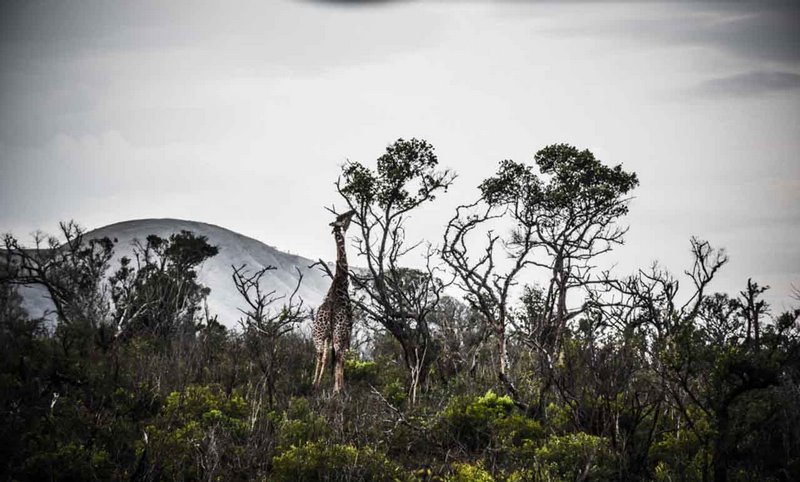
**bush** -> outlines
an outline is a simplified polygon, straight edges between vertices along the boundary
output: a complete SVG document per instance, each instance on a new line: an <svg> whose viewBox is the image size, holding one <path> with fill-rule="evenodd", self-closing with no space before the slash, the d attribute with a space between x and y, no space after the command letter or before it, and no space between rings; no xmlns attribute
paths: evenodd
<svg viewBox="0 0 800 482"><path fill-rule="evenodd" d="M544 438L545 432L540 422L518 413L513 413L507 417L496 419L493 423L495 433L501 447L518 449L535 443Z"/></svg>
<svg viewBox="0 0 800 482"><path fill-rule="evenodd" d="M382 386L381 392L386 399L395 407L401 407L406 400L407 400L408 394L403 384L398 378Z"/></svg>
<svg viewBox="0 0 800 482"><path fill-rule="evenodd" d="M218 386L191 385L181 392L172 392L166 399L165 404L156 420L146 428L149 441L149 453L156 458L156 463L171 479L197 478L214 470L222 458L234 457L240 452L249 428L247 421L248 408L244 399L235 393L228 398ZM145 446L140 446L140 453L144 452Z"/></svg>
<svg viewBox="0 0 800 482"><path fill-rule="evenodd" d="M616 459L606 438L579 432L558 436L554 435L548 438L545 443L534 451L534 455L538 463L542 464L552 476L560 480L618 480L615 468Z"/></svg>
<svg viewBox="0 0 800 482"><path fill-rule="evenodd" d="M467 456L484 455L478 466L457 466L454 476L457 480L468 480L466 475L460 479L460 474L480 469L485 471L484 467L491 467L495 470L507 472L517 468L525 468L529 467L535 449L544 437L544 430L539 422L518 412L509 396L500 396L489 390L485 395L476 397L463 397L454 399L443 411L438 425L434 428L439 437L443 437L442 444L447 451L452 453L453 449L465 451ZM476 472L471 476L484 477ZM493 475L486 471L486 476Z"/></svg>
<svg viewBox="0 0 800 482"><path fill-rule="evenodd" d="M445 482L493 482L495 480L489 472L485 469L481 463L474 464L464 463L455 463L453 466L454 470L453 474L444 478Z"/></svg>
<svg viewBox="0 0 800 482"><path fill-rule="evenodd" d="M664 433L652 446L649 456L651 466L655 466L655 477L659 480L702 480L702 473L710 458L710 453L694 430L685 430L679 436L675 433L669 432ZM712 433L712 428L706 415L702 411L689 410L693 427L706 437L710 437Z"/></svg>
<svg viewBox="0 0 800 482"><path fill-rule="evenodd" d="M401 480L403 473L400 467L389 460L382 454L368 447L359 449L351 445L342 445L338 444L328 445L321 442L309 442L301 446L292 448L280 455L273 458L273 472L270 480L301 481L347 481L370 480Z"/></svg>
<svg viewBox="0 0 800 482"><path fill-rule="evenodd" d="M89 446L76 442L66 442L53 451L44 451L29 458L24 462L23 473L32 480L102 480L112 478L113 470L113 465L109 459L109 453L101 448Z"/></svg>
<svg viewBox="0 0 800 482"><path fill-rule="evenodd" d="M484 395L476 398L462 397L454 399L445 409L442 415L440 428L455 441L470 450L482 450L488 446L496 433L498 426L502 424L503 420L510 416L514 408L512 400L507 396L499 396L490 390Z"/></svg>
<svg viewBox="0 0 800 482"><path fill-rule="evenodd" d="M361 361L356 354L350 350L347 354L345 361L345 375L349 381L356 382L363 382L373 385L377 385L378 375L378 366L376 362L372 361Z"/></svg>
<svg viewBox="0 0 800 482"><path fill-rule="evenodd" d="M275 422L276 428L277 452L282 452L297 446L301 446L309 442L314 442L328 437L332 431L324 417L313 412L307 399L295 397L290 400L288 408L281 415L271 414Z"/></svg>

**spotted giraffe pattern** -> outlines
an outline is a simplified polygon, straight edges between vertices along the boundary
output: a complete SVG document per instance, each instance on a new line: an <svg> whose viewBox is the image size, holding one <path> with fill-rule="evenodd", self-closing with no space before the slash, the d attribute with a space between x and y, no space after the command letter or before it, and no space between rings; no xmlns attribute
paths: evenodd
<svg viewBox="0 0 800 482"><path fill-rule="evenodd" d="M353 321L351 301L349 295L349 280L344 235L349 225L353 211L341 215L331 224L337 248L337 258L336 267L332 282L324 300L318 309L313 326L312 333L316 351L316 363L314 379L314 386L319 388L327 363L328 353L333 347L334 359L334 392L338 393L343 387L344 357L349 347Z"/></svg>

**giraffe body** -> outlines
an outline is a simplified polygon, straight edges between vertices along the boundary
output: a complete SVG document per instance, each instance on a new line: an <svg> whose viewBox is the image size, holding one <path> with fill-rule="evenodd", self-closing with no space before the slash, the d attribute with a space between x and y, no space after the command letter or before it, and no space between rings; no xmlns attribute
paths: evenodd
<svg viewBox="0 0 800 482"><path fill-rule="evenodd" d="M327 364L328 354L332 347L334 356L334 392L338 393L344 386L344 361L346 352L349 348L353 321L352 307L349 295L349 288L348 267L346 255L344 234L348 227L353 211L337 217L336 221L331 224L337 248L337 257L336 268L331 285L322 304L318 308L312 331L316 352L316 365L314 379L314 386L319 387Z"/></svg>

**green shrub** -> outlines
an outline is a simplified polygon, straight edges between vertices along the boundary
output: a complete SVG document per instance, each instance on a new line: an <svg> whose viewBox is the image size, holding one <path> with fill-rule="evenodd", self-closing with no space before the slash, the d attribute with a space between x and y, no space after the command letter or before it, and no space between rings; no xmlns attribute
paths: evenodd
<svg viewBox="0 0 800 482"><path fill-rule="evenodd" d="M485 395L476 397L462 397L454 399L444 410L434 430L436 436L444 439L440 442L447 451L458 450L471 452L472 456L479 454L483 456L481 461L495 470L507 473L516 469L529 467L536 449L545 435L544 430L539 422L526 416L518 411L510 397L498 395L489 390ZM461 470L472 470L476 467L465 467L457 468L456 475Z"/></svg>
<svg viewBox="0 0 800 482"><path fill-rule="evenodd" d="M222 457L236 457L237 446L243 442L249 428L247 421L247 406L245 401L239 394L234 394L229 397L217 386L191 385L181 392L172 392L166 399L165 404L156 420L146 428L150 448L149 453L156 458L168 475L173 478L196 478L201 475L199 467L206 466L209 458ZM140 453L144 450L144 446L140 446Z"/></svg>
<svg viewBox="0 0 800 482"><path fill-rule="evenodd" d="M484 467L481 462L475 464L465 463L457 463L453 464L453 473L450 475L445 477L443 481L450 482L494 482L494 478Z"/></svg>
<svg viewBox="0 0 800 482"><path fill-rule="evenodd" d="M29 480L100 480L112 478L114 468L107 451L101 448L89 446L75 442L68 442L59 446L53 451L46 451L36 454L25 460L22 471Z"/></svg>
<svg viewBox="0 0 800 482"><path fill-rule="evenodd" d="M382 387L381 392L386 399L395 407L400 407L406 401L408 394L404 385L398 378L393 380Z"/></svg>
<svg viewBox="0 0 800 482"><path fill-rule="evenodd" d="M697 481L702 480L704 468L707 464L711 455L705 445L700 439L695 431L699 431L707 437L711 437L713 433L707 416L703 412L696 410L689 410L687 414L691 417L694 430L684 430L679 434L672 432L665 432L653 445L649 454L651 466L655 466L655 475L658 480L680 480Z"/></svg>
<svg viewBox="0 0 800 482"><path fill-rule="evenodd" d="M549 437L541 447L535 449L534 454L536 461L547 469L553 477L563 480L613 480L617 479L615 469L616 459L606 438L579 432L559 436L555 435Z"/></svg>
<svg viewBox="0 0 800 482"><path fill-rule="evenodd" d="M441 421L443 430L459 443L471 450L479 450L487 447L495 434L498 423L509 416L515 407L512 401L508 396L499 396L490 390L485 395L475 398L456 398L444 410Z"/></svg>
<svg viewBox="0 0 800 482"><path fill-rule="evenodd" d="M544 438L545 432L540 422L518 413L513 413L506 417L496 419L493 423L495 433L501 447L510 448L518 448L535 443Z"/></svg>
<svg viewBox="0 0 800 482"><path fill-rule="evenodd" d="M314 442L328 437L331 433L331 429L324 417L313 412L307 399L295 397L289 401L288 407L281 415L271 414L275 423L277 448L278 453L285 451L297 446L301 446L309 442Z"/></svg>
<svg viewBox="0 0 800 482"><path fill-rule="evenodd" d="M484 468L483 463L479 462L474 464L466 463L453 463L453 473L443 478L444 482L494 482L494 477Z"/></svg>
<svg viewBox="0 0 800 482"><path fill-rule="evenodd" d="M349 351L346 356L344 373L348 381L357 382L364 382L373 385L377 385L378 375L378 364L373 361L363 361L359 359L356 353Z"/></svg>
<svg viewBox="0 0 800 482"><path fill-rule="evenodd" d="M568 432L574 425L574 414L572 409L568 404L560 405L550 402L545 409L547 422L552 428L558 432Z"/></svg>
<svg viewBox="0 0 800 482"><path fill-rule="evenodd" d="M269 480L288 481L347 481L370 480L401 480L403 473L400 467L390 461L382 454L368 447L360 449L350 445L343 445L337 444L327 445L321 442L309 442L299 447L293 447L282 454L273 458L273 471Z"/></svg>

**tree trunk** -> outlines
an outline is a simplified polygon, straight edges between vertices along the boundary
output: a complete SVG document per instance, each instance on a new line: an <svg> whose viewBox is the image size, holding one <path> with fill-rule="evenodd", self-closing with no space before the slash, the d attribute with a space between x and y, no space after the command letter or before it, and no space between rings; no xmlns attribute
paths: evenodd
<svg viewBox="0 0 800 482"><path fill-rule="evenodd" d="M718 413L717 418L717 434L714 446L713 460L714 472L714 482L723 482L727 481L727 473L729 462L729 446L728 442L729 436L729 418L728 407L724 406Z"/></svg>
<svg viewBox="0 0 800 482"><path fill-rule="evenodd" d="M499 376L502 382L507 379L508 364L506 335L504 327L501 325L496 327L496 332L498 340L499 366Z"/></svg>
<svg viewBox="0 0 800 482"><path fill-rule="evenodd" d="M404 354L404 360L408 374L408 382L407 393L410 404L415 406L417 396L419 389L426 382L429 369L436 357L432 355L428 349L427 344L421 347L409 340L401 343Z"/></svg>

